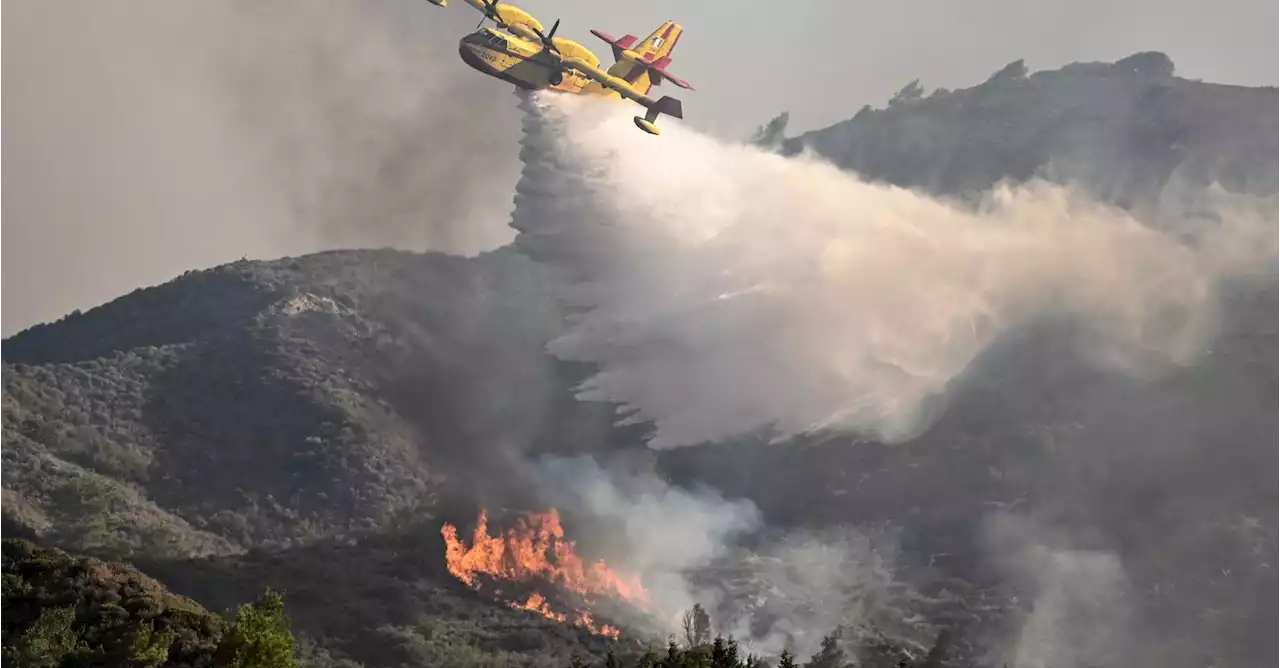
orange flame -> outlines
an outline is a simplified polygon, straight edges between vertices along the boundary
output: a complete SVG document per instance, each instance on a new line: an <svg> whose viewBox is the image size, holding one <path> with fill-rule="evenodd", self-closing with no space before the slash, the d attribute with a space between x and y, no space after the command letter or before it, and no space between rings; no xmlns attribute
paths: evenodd
<svg viewBox="0 0 1280 668"><path fill-rule="evenodd" d="M619 637L620 633L618 629L608 624L604 624L600 627L596 627L591 614L587 612L582 612L575 625L586 627L592 633L596 635L608 636L615 639Z"/></svg>
<svg viewBox="0 0 1280 668"><path fill-rule="evenodd" d="M565 540L558 512L553 509L543 513L526 513L514 528L499 536L488 536L486 511L480 511L469 549L458 537L456 527L446 523L441 530L446 543L446 564L451 574L472 587L478 587L477 574L497 579L522 582L541 577L579 595L589 604L594 596L615 597L641 606L647 602L648 596L635 575L618 575L602 561L588 564L575 554L573 541ZM541 594L533 593L523 604L511 603L512 607L537 612L551 619L566 621L566 615L553 611ZM579 612L574 623L598 635L618 637L619 629L606 624L597 628L589 612Z"/></svg>
<svg viewBox="0 0 1280 668"><path fill-rule="evenodd" d="M513 608L527 610L540 613L546 617L557 621L564 622L567 617L563 614L557 613L552 610L546 602L543 596L535 592L531 594L524 604L511 603Z"/></svg>

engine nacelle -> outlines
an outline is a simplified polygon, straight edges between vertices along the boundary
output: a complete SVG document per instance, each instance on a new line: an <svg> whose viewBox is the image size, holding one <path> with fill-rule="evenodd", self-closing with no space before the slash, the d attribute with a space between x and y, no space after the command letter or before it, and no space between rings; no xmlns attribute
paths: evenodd
<svg viewBox="0 0 1280 668"><path fill-rule="evenodd" d="M539 32L543 31L543 27L541 23L531 15L519 8L512 5L500 3L496 3L494 7L501 23L507 26L522 25L527 26L532 29Z"/></svg>
<svg viewBox="0 0 1280 668"><path fill-rule="evenodd" d="M580 60L591 68L598 68L600 63L599 58L592 52L581 44L569 39L557 37L552 37L551 40L563 58L567 60Z"/></svg>

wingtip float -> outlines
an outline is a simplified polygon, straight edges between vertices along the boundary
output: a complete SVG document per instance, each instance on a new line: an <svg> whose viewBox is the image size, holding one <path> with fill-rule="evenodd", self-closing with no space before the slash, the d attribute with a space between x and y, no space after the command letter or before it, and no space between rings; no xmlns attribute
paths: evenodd
<svg viewBox="0 0 1280 668"><path fill-rule="evenodd" d="M660 135L656 122L660 114L683 119L681 101L669 96L652 99L649 92L664 81L691 91L693 85L667 72L672 52L684 29L669 19L642 41L629 34L617 39L601 31L591 30L592 34L610 45L615 62L607 70L601 69L599 58L582 44L555 35L560 23L558 18L548 32L537 19L515 6L491 0L463 0L484 15L476 31L462 38L459 44L459 55L469 67L527 90L545 90L634 101L646 109L645 115L633 118L637 127L652 135ZM426 0L435 6L446 7L448 0ZM485 19L493 21L496 28L482 27Z"/></svg>

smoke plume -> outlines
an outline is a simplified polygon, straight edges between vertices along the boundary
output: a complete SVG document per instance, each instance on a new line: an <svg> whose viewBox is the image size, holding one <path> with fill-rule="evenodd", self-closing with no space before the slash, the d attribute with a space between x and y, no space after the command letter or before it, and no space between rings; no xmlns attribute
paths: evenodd
<svg viewBox="0 0 1280 668"><path fill-rule="evenodd" d="M807 655L817 650L824 635L842 627L851 643L866 636L891 634L898 644L922 645L933 631L912 618L911 588L895 579L896 535L891 531L862 531L849 527L779 531L768 529L758 508L750 500L726 498L712 488L685 489L668 483L652 473L613 463L603 467L592 457L549 458L540 459L535 466L545 501L574 513L595 527L596 549L616 556L610 559L639 574L653 604L651 612L659 637L681 634L681 615L697 602L709 610L715 631L738 639L746 650L775 656L784 648ZM612 532L614 540L599 538Z"/></svg>
<svg viewBox="0 0 1280 668"><path fill-rule="evenodd" d="M580 388L580 398L616 401L631 420L651 420L657 429L649 444L658 449L720 440L749 431L771 430L778 439L828 428L856 432L892 442L909 439L928 427L944 407L949 387L1004 334L1049 318L1070 324L1092 360L1140 371L1193 361L1214 331L1217 282L1240 267L1254 267L1275 253L1274 207L1214 202L1215 224L1202 227L1188 240L1065 187L1042 182L1000 186L970 205L867 182L813 159L787 159L747 146L722 143L666 122L660 139L638 132L626 117L632 110L588 99L530 99L522 159L526 162L513 216L520 248L566 271L571 283L562 296L582 312L549 349L562 359L597 363L599 372Z"/></svg>
<svg viewBox="0 0 1280 668"><path fill-rule="evenodd" d="M1076 548L1063 536L1054 534L1027 517L999 513L988 518L988 536L995 561L1007 571L1010 578L1032 597L1032 602L1010 646L1012 656L1002 658L1013 665L1031 668L1124 665L1135 660L1125 653L1138 644L1136 619L1131 587L1118 554L1109 550Z"/></svg>
<svg viewBox="0 0 1280 668"><path fill-rule="evenodd" d="M687 570L706 566L723 554L735 536L758 529L763 521L758 510L750 501L730 501L711 489L687 490L672 486L655 476L603 469L590 457L570 459L546 458L539 463L539 472L546 489L547 500L559 507L584 512L607 527L620 528L620 542L615 551L624 556L630 569L640 574L655 606L654 612L669 631L676 631L679 615L695 601L686 579Z"/></svg>
<svg viewBox="0 0 1280 668"><path fill-rule="evenodd" d="M842 527L765 532L755 545L729 550L724 557L690 575L699 599L708 601L718 628L741 641L747 650L777 657L783 649L806 657L818 651L824 636L836 631L851 655L870 650L886 640L899 647L923 650L933 639L936 630L920 615L919 593L897 574L898 538L894 530Z"/></svg>
<svg viewBox="0 0 1280 668"><path fill-rule="evenodd" d="M457 39L474 25L465 13L439 11L423 3L282 0L213 2L142 0L118 3L18 0L9 4L5 34L6 116L3 135L11 157L4 210L10 241L4 277L24 289L5 294L5 334L197 268L240 259L305 253L336 247L384 246L472 253L506 243L513 235L503 224L519 168L514 146L519 133L516 103L508 87L470 72L456 55Z"/></svg>
<svg viewBox="0 0 1280 668"><path fill-rule="evenodd" d="M788 646L807 655L830 629L841 628L855 653L887 637L892 645L926 651L940 627L955 630L967 656L985 652L992 665L1109 665L1158 658L1179 665L1225 652L1214 628L1186 627L1194 609L1225 594L1163 568L1192 559L1245 503L1205 482L1215 501L1178 494L1205 464L1184 458L1203 449L1181 415L1216 416L1211 405L1187 414L1187 385L1153 394L1128 381L1203 361L1227 310L1240 310L1239 296L1224 299L1238 281L1273 276L1276 244L1275 201L1174 180L1151 202L1132 212L1107 205L1082 188L1033 180L954 200L873 184L805 155L795 160L697 135L664 118L661 138L639 133L626 118L633 110L583 99L528 98L514 218L518 248L562 272L561 298L576 311L566 334L549 344L555 356L594 364L598 372L579 388L580 398L616 402L624 423L653 423L650 445L661 450L769 430L777 440L817 430L847 431L890 442L912 439L935 423L953 391L979 367L1013 383L980 414L926 444L946 445L948 454L894 457L896 481L940 486L938 460L956 457L990 463L954 468L980 493L928 500L866 482L903 506L900 528L918 535L939 515L977 519L989 512L981 497L1031 505L1029 515L989 517L985 555L958 544L952 565L934 568L931 555L900 553L892 533L856 528L787 530L748 520L659 569L668 577L671 604L703 602L718 628L767 653ZM1008 345L1047 327L1091 379L1068 392L1015 402L1013 394L1049 390L1008 373ZM727 501L708 492L691 507L666 507L661 526L699 537ZM579 496L578 507L625 522L638 500L614 493ZM1231 558L1219 590L1239 592L1262 571ZM1055 447L1038 447L1021 434L1045 428L1042 418L1071 425ZM1152 507L1116 505L1125 480L1147 480ZM601 477L580 470L557 483L568 490ZM849 470L847 461L833 477L877 478L885 469ZM1225 470L1245 454L1235 445L1216 459ZM1026 418L1015 411L1048 403L1061 408ZM992 452L1035 449L1028 462ZM1167 520L1160 536L1133 528ZM814 468L798 465L778 474L781 481ZM644 549L669 547L655 530ZM944 514L930 502L957 504L966 509ZM1186 642L1170 643L1172 630L1193 631ZM1220 373L1210 364L1201 369L1204 382ZM1214 385L1234 397L1250 390ZM1162 615L1160 600L1180 612ZM918 476L898 469L921 464Z"/></svg>
<svg viewBox="0 0 1280 668"><path fill-rule="evenodd" d="M510 189L519 171L512 148L518 136L516 103L508 87L476 75L457 59L457 39L469 29L464 16L442 14L424 4L410 10L391 2L364 3L231 0L204 8L202 21L222 27L206 65L215 83L224 88L230 121L240 129L254 151L249 154L260 178L284 195L294 220L310 229L324 247L385 246L473 253L506 243L511 235L499 222L511 209Z"/></svg>

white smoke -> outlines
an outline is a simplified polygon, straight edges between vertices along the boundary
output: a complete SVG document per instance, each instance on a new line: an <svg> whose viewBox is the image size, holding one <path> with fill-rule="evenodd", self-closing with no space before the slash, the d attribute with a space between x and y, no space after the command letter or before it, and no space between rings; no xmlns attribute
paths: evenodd
<svg viewBox="0 0 1280 668"><path fill-rule="evenodd" d="M568 271L574 283L563 296L584 311L549 349L562 359L593 362L599 371L580 388L580 398L614 401L657 426L649 445L659 449L717 440L769 428L780 438L828 428L856 431L891 442L914 437L936 417L952 384L1002 335L1047 317L1067 321L1078 330L1092 358L1133 369L1194 360L1214 331L1216 282L1227 274L1275 256L1275 205L1213 201L1216 225L1202 226L1191 240L1168 234L1066 187L1040 182L998 187L972 206L866 181L813 159L788 159L747 146L718 142L664 118L661 138L640 133L630 122L628 106L554 96L531 100L522 156L526 164L512 221L522 248Z"/></svg>
<svg viewBox="0 0 1280 668"><path fill-rule="evenodd" d="M802 657L817 652L824 636L838 630L852 652L885 637L901 646L918 648L931 641L935 630L913 612L915 591L896 579L897 533L841 527L814 530L794 530L769 536L753 549L737 548L694 576L698 599L708 601L717 628L740 641L745 651L775 657L785 649Z"/></svg>
<svg viewBox="0 0 1280 668"><path fill-rule="evenodd" d="M612 464L604 467L590 457L540 459L536 468L546 502L596 520L600 525L620 534L621 541L603 549L616 555L608 560L638 574L649 596L649 614L659 636L681 636L681 615L697 602L709 611L715 632L739 640L744 652L775 656L785 648L807 657L818 649L824 635L840 628L849 642L890 636L899 644L919 646L931 640L932 628L911 614L915 593L895 578L897 532L846 527L769 531L758 508L748 499L729 499L711 488L686 489L669 483L652 472Z"/></svg>
<svg viewBox="0 0 1280 668"><path fill-rule="evenodd" d="M680 614L696 601L687 579L687 571L708 565L725 553L731 540L737 535L758 529L763 522L759 511L751 501L726 499L712 489L688 490L673 486L652 474L636 474L604 470L592 459L583 457L572 459L544 459L540 466L541 477L549 491L548 499L558 507L585 510L593 516L621 529L625 543L622 549L628 567L641 576L660 624L672 632L677 628Z"/></svg>
<svg viewBox="0 0 1280 668"><path fill-rule="evenodd" d="M1074 548L1063 536L1053 534L1029 518L1011 515L996 515L988 519L988 535L998 563L1031 594L1032 600L1024 620L1011 644L1010 656L1003 659L1013 665L1028 668L1127 665L1126 652L1138 645L1135 612L1130 584L1118 554L1107 550Z"/></svg>

